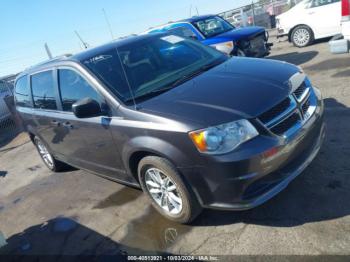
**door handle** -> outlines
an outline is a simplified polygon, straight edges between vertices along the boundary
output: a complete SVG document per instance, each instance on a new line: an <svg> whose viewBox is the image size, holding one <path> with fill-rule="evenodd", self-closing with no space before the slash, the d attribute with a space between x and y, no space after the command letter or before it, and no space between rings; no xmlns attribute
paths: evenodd
<svg viewBox="0 0 350 262"><path fill-rule="evenodd" d="M56 120L52 120L51 123L52 125L56 126L60 126L61 123Z"/></svg>
<svg viewBox="0 0 350 262"><path fill-rule="evenodd" d="M73 129L73 125L69 122L68 121L64 123L63 122L63 126L64 126L70 129Z"/></svg>
<svg viewBox="0 0 350 262"><path fill-rule="evenodd" d="M316 14L314 13L316 12L312 11L308 13L309 15Z"/></svg>

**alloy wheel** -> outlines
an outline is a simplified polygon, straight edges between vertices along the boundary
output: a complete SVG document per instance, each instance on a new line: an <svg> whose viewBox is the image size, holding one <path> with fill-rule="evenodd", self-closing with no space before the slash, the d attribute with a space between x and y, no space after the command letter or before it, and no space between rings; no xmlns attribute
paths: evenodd
<svg viewBox="0 0 350 262"><path fill-rule="evenodd" d="M172 215L178 215L182 210L183 205L181 196L179 192L175 183L165 174L160 170L156 168L149 168L145 173L145 183L148 191L152 197L155 202L166 212Z"/></svg>
<svg viewBox="0 0 350 262"><path fill-rule="evenodd" d="M54 163L53 158L45 146L40 140L36 140L36 144L38 148L39 153L46 164L52 169L54 167Z"/></svg>
<svg viewBox="0 0 350 262"><path fill-rule="evenodd" d="M305 46L309 43L310 39L311 38L310 33L307 29L303 28L301 28L296 30L293 36L293 40L296 45L299 46Z"/></svg>

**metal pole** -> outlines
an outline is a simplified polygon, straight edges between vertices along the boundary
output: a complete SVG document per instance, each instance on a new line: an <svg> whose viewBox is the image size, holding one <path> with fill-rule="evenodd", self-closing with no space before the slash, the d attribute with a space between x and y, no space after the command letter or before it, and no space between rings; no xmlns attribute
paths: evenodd
<svg viewBox="0 0 350 262"><path fill-rule="evenodd" d="M108 18L106 12L104 8L102 10L107 24L109 29L110 35L111 33L112 40L114 40L114 37L112 29Z"/></svg>
<svg viewBox="0 0 350 262"><path fill-rule="evenodd" d="M254 1L252 0L252 5L251 3L252 10L253 20L253 24L255 27L255 14L254 5Z"/></svg>

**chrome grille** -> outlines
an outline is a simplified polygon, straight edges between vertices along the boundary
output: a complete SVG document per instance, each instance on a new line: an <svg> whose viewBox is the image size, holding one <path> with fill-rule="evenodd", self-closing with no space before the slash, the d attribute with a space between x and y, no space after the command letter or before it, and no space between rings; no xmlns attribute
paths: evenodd
<svg viewBox="0 0 350 262"><path fill-rule="evenodd" d="M304 81L293 93L293 94L297 100L299 102L303 101L309 92L309 88L306 85Z"/></svg>
<svg viewBox="0 0 350 262"><path fill-rule="evenodd" d="M311 101L315 101L314 95L311 92L309 87L303 82L292 94L282 101L267 111L257 117L273 134L279 135L285 135L290 130L298 124L301 124L309 119L314 111L315 105L311 105Z"/></svg>
<svg viewBox="0 0 350 262"><path fill-rule="evenodd" d="M310 99L308 96L308 98L303 104L301 108L302 110L303 115L305 115L308 110L310 106Z"/></svg>
<svg viewBox="0 0 350 262"><path fill-rule="evenodd" d="M259 116L260 121L266 124L275 118L286 110L287 110L290 105L291 101L289 97L284 100L269 110L265 112Z"/></svg>
<svg viewBox="0 0 350 262"><path fill-rule="evenodd" d="M301 118L299 113L297 112L295 112L292 114L277 125L272 128L271 129L272 132L278 135L282 135L290 129L299 121L301 121Z"/></svg>

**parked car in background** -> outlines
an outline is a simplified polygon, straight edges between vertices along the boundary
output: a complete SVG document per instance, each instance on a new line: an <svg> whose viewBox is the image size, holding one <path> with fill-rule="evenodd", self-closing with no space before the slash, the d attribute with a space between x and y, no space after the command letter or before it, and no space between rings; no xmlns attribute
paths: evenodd
<svg viewBox="0 0 350 262"><path fill-rule="evenodd" d="M11 114L9 110L5 101L5 98L12 95L11 89L10 88L10 84L4 81L1 81L0 79L0 122L7 119L11 116Z"/></svg>
<svg viewBox="0 0 350 262"><path fill-rule="evenodd" d="M63 167L63 162L92 172L115 181L142 188L158 211L169 219L183 223L191 222L205 208L240 210L252 208L265 202L283 189L308 166L319 150L324 136L323 105L321 95L301 69L291 64L266 59L239 58L233 59L196 41L169 34L149 34L116 41L75 55L54 60L31 68L19 75L16 81L15 96L17 110L30 137L47 167L55 172Z"/></svg>
<svg viewBox="0 0 350 262"><path fill-rule="evenodd" d="M169 32L173 34L198 40L204 44L213 47L222 52L232 56L264 57L268 55L272 44L267 43L269 36L265 29L261 27L256 27L236 28L220 16L212 15L207 15L203 16L199 16L172 23L156 28L147 31L146 33Z"/></svg>
<svg viewBox="0 0 350 262"><path fill-rule="evenodd" d="M348 48L350 44L350 0L342 0L342 18L341 22L342 34L345 40L346 39L348 42Z"/></svg>
<svg viewBox="0 0 350 262"><path fill-rule="evenodd" d="M314 40L333 36L341 33L341 5L340 0L304 0L286 12L276 17L277 37L287 36L289 41L298 47L304 47L312 43Z"/></svg>

